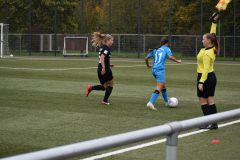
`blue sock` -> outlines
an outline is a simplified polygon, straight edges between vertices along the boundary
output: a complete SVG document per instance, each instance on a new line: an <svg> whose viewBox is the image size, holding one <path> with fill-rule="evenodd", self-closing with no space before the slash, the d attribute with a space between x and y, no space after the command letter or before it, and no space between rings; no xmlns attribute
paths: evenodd
<svg viewBox="0 0 240 160"><path fill-rule="evenodd" d="M159 91L157 90L156 89L152 95L151 96L150 101L153 105L156 99L157 99L159 95Z"/></svg>
<svg viewBox="0 0 240 160"><path fill-rule="evenodd" d="M166 102L167 104L168 100L168 95L166 89L163 89L162 92L162 96L164 100L164 102Z"/></svg>

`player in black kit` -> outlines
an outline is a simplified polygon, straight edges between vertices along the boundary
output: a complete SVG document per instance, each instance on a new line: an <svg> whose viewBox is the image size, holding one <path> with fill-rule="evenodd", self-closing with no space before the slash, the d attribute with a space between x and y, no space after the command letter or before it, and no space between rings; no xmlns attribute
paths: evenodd
<svg viewBox="0 0 240 160"><path fill-rule="evenodd" d="M109 101L108 100L112 92L113 86L113 77L111 68L114 66L110 64L110 60L111 52L109 47L112 46L114 38L111 35L107 34L102 34L99 32L94 32L92 35L92 44L93 46L98 48L99 54L99 58L98 71L97 69L98 76L100 83L99 85L93 85L95 86L89 85L88 85L85 96L88 97L89 93L93 90L105 91L105 95L103 100L101 103L101 104L106 105L110 105Z"/></svg>

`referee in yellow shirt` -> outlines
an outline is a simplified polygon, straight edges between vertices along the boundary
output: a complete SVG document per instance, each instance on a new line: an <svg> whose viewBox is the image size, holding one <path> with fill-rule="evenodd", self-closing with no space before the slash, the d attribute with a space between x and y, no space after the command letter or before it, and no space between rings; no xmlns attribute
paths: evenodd
<svg viewBox="0 0 240 160"><path fill-rule="evenodd" d="M217 83L217 79L214 72L214 63L216 56L218 53L218 43L216 35L216 29L217 25L216 23L219 17L219 15L214 18L214 19L212 24L210 33L207 33L203 35L202 43L203 43L204 48L201 49L197 56L197 74L198 72L197 81L197 97L198 95L200 105L204 115L208 115L217 113L217 110L214 99L215 88ZM216 123L200 127L202 129L217 129L218 127L217 123Z"/></svg>

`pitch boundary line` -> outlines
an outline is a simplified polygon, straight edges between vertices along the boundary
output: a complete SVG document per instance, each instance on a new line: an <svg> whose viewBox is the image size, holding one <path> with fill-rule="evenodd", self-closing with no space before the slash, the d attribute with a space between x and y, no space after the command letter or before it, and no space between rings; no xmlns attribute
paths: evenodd
<svg viewBox="0 0 240 160"><path fill-rule="evenodd" d="M52 68L22 68L6 67L0 67L0 69L4 69L19 70L23 70L38 71L60 71L75 70L85 70L92 69L96 69L99 67L91 67L75 68L54 68L56 69ZM143 67L147 65L132 65L130 66L114 66L114 68L128 68ZM174 64L167 64L170 65L176 65Z"/></svg>
<svg viewBox="0 0 240 160"><path fill-rule="evenodd" d="M138 145L131 147L118 150L102 154L86 158L82 159L79 160L95 160L111 156L115 155L120 154L131 151L143 148L158 144L165 142L166 142L166 138L162 139L155 141L150 142ZM201 133L209 131L210 130L204 129L200 130L199 130L187 133L181 134L177 137L180 138L178 139L190 136ZM219 129L220 128L235 124L240 123L240 118L239 120L233 121L219 125Z"/></svg>
<svg viewBox="0 0 240 160"><path fill-rule="evenodd" d="M75 68L30 68L22 67L24 68L18 67L0 67L0 69L6 69L17 70L21 70L38 71L60 71L77 70L84 70L93 69L97 69L97 67L91 67ZM114 68L129 68L140 67L144 67L147 65L129 65L127 66L114 66ZM235 64L221 63L217 63L219 66L219 64L222 65L240 65L240 64ZM194 65L197 63L192 63L191 62L187 63L183 63L180 65L192 65L194 64ZM180 64L170 63L165 64L168 65L178 65Z"/></svg>
<svg viewBox="0 0 240 160"><path fill-rule="evenodd" d="M85 70L92 69L96 69L99 67L93 67L77 68L22 68L6 67L0 67L0 69L6 69L19 70L23 70L38 71L60 71L75 70ZM138 67L147 66L145 65L133 65L131 66L114 66L114 68L129 68Z"/></svg>
<svg viewBox="0 0 240 160"><path fill-rule="evenodd" d="M18 67L0 67L0 69L6 69L17 70L21 70L38 71L60 71L77 70L82 70L93 69L97 69L97 67L90 67L74 68L34 68ZM130 66L114 66L114 68L129 68L140 67L144 67L147 65L132 65ZM229 65L236 66L240 65L240 64L223 63L216 63L216 65ZM194 65L197 63L191 62L188 62L184 63L180 64L180 65ZM179 65L179 64L173 63L166 63L166 65Z"/></svg>
<svg viewBox="0 0 240 160"><path fill-rule="evenodd" d="M96 57L90 57L81 59L71 58L52 57L24 57L20 56L22 57L17 57L11 58L13 57L7 58L4 59L8 60L12 60L12 59L20 61L23 60L34 60L49 61L53 61L57 60L62 61L97 61L98 58ZM129 58L118 58L116 57L110 60L113 62L144 62L144 58L139 59ZM215 61L215 64L219 64L234 65L240 65L238 62L238 61L224 61L219 60L221 61ZM195 59L191 60L185 59L187 60L182 59L184 64L196 64L196 60ZM168 60L166 60L170 62L172 61Z"/></svg>

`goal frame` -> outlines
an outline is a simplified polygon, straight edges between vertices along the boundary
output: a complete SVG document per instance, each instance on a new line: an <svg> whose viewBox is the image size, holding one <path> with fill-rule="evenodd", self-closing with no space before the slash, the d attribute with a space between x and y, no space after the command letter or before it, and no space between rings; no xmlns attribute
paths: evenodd
<svg viewBox="0 0 240 160"><path fill-rule="evenodd" d="M66 36L65 38L64 36L64 41L63 52L63 56L71 56L75 55L86 56L88 55L88 37L80 36L76 37ZM85 49L86 47L85 51L87 51L83 53L82 54L80 50L76 50L76 52L74 52L68 53L66 47L66 39L86 39L86 44Z"/></svg>
<svg viewBox="0 0 240 160"><path fill-rule="evenodd" d="M9 50L8 41L8 37L7 38L7 42L4 42L4 35L7 36L8 36L8 31L9 31L8 29L7 33L4 33L4 25L9 26L9 24L1 23L0 24L0 58L3 58L4 54L3 55L4 49L2 48L4 48L4 44L2 43L7 43L6 46L5 50L6 49L8 53L5 55L10 54Z"/></svg>

